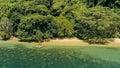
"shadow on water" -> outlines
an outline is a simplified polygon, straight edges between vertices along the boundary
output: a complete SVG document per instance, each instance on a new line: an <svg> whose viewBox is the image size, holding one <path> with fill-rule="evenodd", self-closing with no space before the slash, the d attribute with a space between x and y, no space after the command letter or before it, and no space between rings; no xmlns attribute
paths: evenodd
<svg viewBox="0 0 120 68"><path fill-rule="evenodd" d="M101 59L94 58L90 56L85 54L81 51L77 52L73 50L64 48L47 48L49 49L41 48L43 49L35 48L28 48L21 46L15 46L17 47L13 48L0 47L0 68L120 68L120 64L115 62L108 62Z"/></svg>

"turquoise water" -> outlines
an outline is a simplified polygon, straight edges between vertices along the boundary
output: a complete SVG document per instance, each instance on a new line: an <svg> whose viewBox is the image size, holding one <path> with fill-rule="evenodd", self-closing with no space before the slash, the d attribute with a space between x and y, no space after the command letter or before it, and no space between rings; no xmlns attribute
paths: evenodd
<svg viewBox="0 0 120 68"><path fill-rule="evenodd" d="M104 47L88 47L72 46L71 47L65 46L46 46L42 48L38 48L32 47L34 48L28 48L21 45L13 45L15 46L4 47L0 47L0 68L120 68L120 48Z"/></svg>

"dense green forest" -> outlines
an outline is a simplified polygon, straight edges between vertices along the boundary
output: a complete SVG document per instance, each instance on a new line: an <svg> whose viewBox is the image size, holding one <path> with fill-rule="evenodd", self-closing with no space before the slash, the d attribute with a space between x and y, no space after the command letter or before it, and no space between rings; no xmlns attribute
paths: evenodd
<svg viewBox="0 0 120 68"><path fill-rule="evenodd" d="M13 36L18 38L23 41L42 41L46 39L59 38L67 38L76 37L80 39L85 40L92 43L104 43L108 42L107 38L119 38L120 36L120 0L0 0L0 35L1 39L6 40Z"/></svg>

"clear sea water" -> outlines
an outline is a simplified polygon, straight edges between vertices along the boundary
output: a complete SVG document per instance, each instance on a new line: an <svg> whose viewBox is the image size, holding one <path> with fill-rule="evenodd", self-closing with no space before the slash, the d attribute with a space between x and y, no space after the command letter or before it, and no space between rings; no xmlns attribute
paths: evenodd
<svg viewBox="0 0 120 68"><path fill-rule="evenodd" d="M48 46L41 48L37 48L33 47L31 48L25 47L22 45L7 44L8 47L5 47L1 46L0 49L0 68L120 68L120 48L106 47L87 47L73 46L67 47L69 46ZM13 45L15 46L12 46Z"/></svg>

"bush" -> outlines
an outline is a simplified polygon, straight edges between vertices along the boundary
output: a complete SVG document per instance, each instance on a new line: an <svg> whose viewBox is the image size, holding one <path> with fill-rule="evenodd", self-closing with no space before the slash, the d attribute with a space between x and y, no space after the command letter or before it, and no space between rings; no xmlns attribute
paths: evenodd
<svg viewBox="0 0 120 68"><path fill-rule="evenodd" d="M10 38L12 34L12 22L6 17L2 17L0 20L0 35L1 39L6 40L10 39Z"/></svg>
<svg viewBox="0 0 120 68"><path fill-rule="evenodd" d="M59 38L72 37L74 33L74 29L72 28L74 28L74 24L70 22L67 18L63 16L58 16L60 17L56 17L54 20L55 22L51 25L53 26L52 29L53 27L52 32L54 37Z"/></svg>
<svg viewBox="0 0 120 68"><path fill-rule="evenodd" d="M0 36L2 40L6 40L10 39L11 36L8 34L4 32L2 32L1 31Z"/></svg>
<svg viewBox="0 0 120 68"><path fill-rule="evenodd" d="M86 41L90 44L105 44L109 42L107 39L101 38L91 38L93 39L89 39Z"/></svg>
<svg viewBox="0 0 120 68"><path fill-rule="evenodd" d="M35 35L35 39L34 40L38 41L42 41L43 40L42 36L43 38L43 33L41 31L37 30Z"/></svg>

